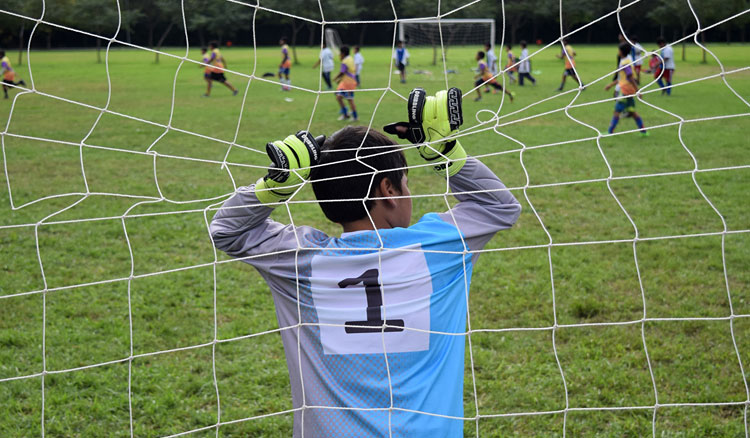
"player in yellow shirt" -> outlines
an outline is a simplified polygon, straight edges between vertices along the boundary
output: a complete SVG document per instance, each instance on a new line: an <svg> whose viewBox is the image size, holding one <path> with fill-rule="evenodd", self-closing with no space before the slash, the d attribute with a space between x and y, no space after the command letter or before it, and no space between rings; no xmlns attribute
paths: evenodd
<svg viewBox="0 0 750 438"><path fill-rule="evenodd" d="M605 87L605 91L616 85L615 97L620 97L615 104L614 114L607 133L612 134L620 118L620 114L624 112L627 117L632 117L635 121L640 131L641 135L645 137L649 135L648 131L644 128L643 120L635 110L635 96L638 92L638 88L634 73L634 62L630 55L631 47L629 43L622 43L618 48L620 58L619 67L617 73L617 79L612 82Z"/></svg>
<svg viewBox="0 0 750 438"><path fill-rule="evenodd" d="M348 46L342 46L340 50L341 67L339 74L334 78L334 82L338 82L336 98L340 106L340 115L337 120L343 120L358 121L358 116L354 100L354 91L357 87L356 74L356 67L353 59L350 55L350 50ZM344 99L347 99L352 112L351 117L348 114Z"/></svg>
<svg viewBox="0 0 750 438"><path fill-rule="evenodd" d="M2 79L4 95L4 99L8 99L8 92L9 86L16 86L20 85L25 86L25 82L22 80L15 82L17 75L13 69L9 58L6 55L4 50L0 50L0 71L2 74Z"/></svg>
<svg viewBox="0 0 750 438"><path fill-rule="evenodd" d="M216 42L209 42L210 54L207 58L205 53L204 56L204 63L210 64L213 67L206 67L206 73L208 74L207 83L207 90L204 96L209 98L213 80L223 84L232 91L233 95L237 95L238 91L232 84L227 81L224 72L226 66L226 62L221 53Z"/></svg>
<svg viewBox="0 0 750 438"><path fill-rule="evenodd" d="M281 49L282 58L281 62L279 66L278 77L280 81L283 85L282 86L282 91L289 91L291 88L290 74L291 60L289 56L289 52L288 41L286 37L282 37L279 42Z"/></svg>
<svg viewBox="0 0 750 438"><path fill-rule="evenodd" d="M576 52L569 43L569 41L566 37L563 41L563 47L560 54L556 56L559 59L564 59L565 63L565 69L562 76L562 81L560 87L556 90L562 92L567 78L569 75L583 86L583 83L578 76L575 69L575 60Z"/></svg>
<svg viewBox="0 0 750 438"><path fill-rule="evenodd" d="M485 53L482 51L478 51L476 57L478 64L478 73L476 77L475 85L477 93L477 97L473 100L478 101L482 99L481 92L482 85L490 86L494 88L502 91L509 96L511 103L515 95L502 87L496 80L485 60Z"/></svg>

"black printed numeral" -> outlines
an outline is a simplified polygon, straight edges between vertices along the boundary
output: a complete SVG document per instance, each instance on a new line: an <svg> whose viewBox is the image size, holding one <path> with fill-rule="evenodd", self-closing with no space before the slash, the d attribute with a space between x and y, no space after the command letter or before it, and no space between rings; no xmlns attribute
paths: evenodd
<svg viewBox="0 0 750 438"><path fill-rule="evenodd" d="M366 271L358 277L354 278L346 278L337 284L341 288L363 284L365 289L367 304L367 321L345 321L345 330L346 334L388 332L398 332L403 331L404 321L400 319L383 321L382 317L381 308L383 304L381 287L378 281L379 273L378 269L371 269ZM383 329L384 324L389 326Z"/></svg>

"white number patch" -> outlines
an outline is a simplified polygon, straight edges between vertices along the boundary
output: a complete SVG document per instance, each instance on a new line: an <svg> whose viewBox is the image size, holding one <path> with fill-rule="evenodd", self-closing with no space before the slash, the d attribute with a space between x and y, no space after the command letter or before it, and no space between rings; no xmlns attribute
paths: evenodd
<svg viewBox="0 0 750 438"><path fill-rule="evenodd" d="M385 352L392 353L421 351L429 349L430 299L432 292L431 276L423 252L383 251L379 262L377 253L347 256L314 256L312 260L312 274L310 278L313 299L319 320L321 341L326 354L368 354ZM422 249L418 244L407 248L417 250ZM383 333L383 324L388 325Z"/></svg>

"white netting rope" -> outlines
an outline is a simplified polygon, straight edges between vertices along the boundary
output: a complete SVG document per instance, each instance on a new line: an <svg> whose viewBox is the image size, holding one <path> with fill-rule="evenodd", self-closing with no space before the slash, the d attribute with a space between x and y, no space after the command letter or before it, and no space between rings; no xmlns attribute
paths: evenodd
<svg viewBox="0 0 750 438"><path fill-rule="evenodd" d="M527 182L523 186L506 188L511 191L521 191L533 214L547 236L548 244L527 245L469 251L464 241L464 254L546 248L552 296L553 326L544 327L515 327L495 329L471 327L471 318L467 316L467 331L463 333L448 333L410 328L405 329L449 336L466 336L468 340L475 410L474 415L455 419L475 422L478 435L480 418L486 418L554 414L563 414L563 437L566 430L568 412L587 411L652 410L652 434L656 437L656 420L659 408L685 406L744 406L745 433L748 437L747 410L750 400L750 393L735 335L734 322L736 318L749 318L750 314L739 314L734 311L727 270L725 245L726 235L749 233L750 229L729 230L723 215L703 190L696 177L697 173L714 172L750 168L750 164L712 168L700 168L696 157L683 140L682 131L685 124L716 120L749 117L750 112L688 119L644 100L642 96L660 90L656 89L640 92L637 100L678 120L677 121L648 127L652 130L677 126L680 144L693 160L693 170L614 176L610 161L601 146L601 139L605 136L594 127L572 116L569 110L581 107L616 100L612 98L576 104L583 88L579 82L579 87L551 97L537 101L523 108L500 115L504 100L495 111L484 110L476 115L478 123L463 130L454 137L458 138L491 130L503 137L518 144L520 148L478 155L479 159L517 153ZM214 248L214 261L179 268L135 274L135 256L125 220L130 218L185 214L202 212L208 232L209 216L218 208L220 202L205 208L153 213L131 214L132 210L144 204L165 202L176 205L198 202L219 201L228 195L184 201L171 200L164 196L159 183L157 165L158 158L184 160L220 165L226 171L236 190L237 186L230 167L264 168L260 166L227 161L233 146L255 153L265 154L263 150L237 143L250 83L256 81L277 83L256 75L257 61L255 42L255 18L258 11L273 13L319 25L323 37L326 25L339 24L396 24L400 21L391 2L394 20L325 21L323 6L319 3L321 21L263 7L258 0L254 5L234 0L228 2L253 9L253 66L250 74L227 69L227 72L246 79L247 83L233 139L228 141L172 126L178 74L185 62L206 65L188 58L189 50L184 4L181 5L182 21L186 39L185 55L180 56L117 40L123 18L118 1L118 28L110 38L44 20L46 5L44 0L41 15L36 18L1 9L0 14L34 22L27 48L30 88L15 86L21 90L13 99L5 128L0 134L2 143L3 161L11 209L17 210L42 201L64 197L79 197L75 201L33 223L0 225L0 230L14 228L34 228L36 252L43 285L42 289L16 292L0 296L0 300L38 294L42 295L42 372L13 377L0 378L0 383L10 381L41 377L41 432L45 435L45 376L128 362L128 395L130 432L133 437L132 378L132 364L135 359L212 346L212 375L217 404L217 423L170 436L180 436L215 428L217 436L220 426L299 411L304 415L305 410L318 408L351 410L388 411L398 410L410 412L414 411L394 406L390 375L388 370L390 406L386 408L354 408L306 405L303 385L303 405L297 408L229 421L222 421L220 392L216 372L216 345L288 330L297 330L298 350L301 350L299 331L306 325L324 326L334 324L314 323L303 323L226 339L218 338L217 279L217 265L248 259L252 257L220 261ZM699 403L660 403L645 334L645 324L653 321L729 321L732 342L742 376L746 396L744 401ZM555 340L559 328L622 326L639 325L655 401L650 405L590 407L570 407L564 369L559 357ZM557 410L488 414L481 414L479 407L471 335L482 332L497 333L514 331L551 331L553 352L565 392L565 407ZM609 243L631 243L643 308L642 318L626 321L567 324L558 324L552 256L552 248L557 247L585 245L599 245ZM646 299L638 258L638 242L679 239L702 236L721 236L722 271L729 307L729 315L717 317L679 317L659 318L647 316ZM81 287L127 281L128 299L129 357L79 367L54 370L47 369L46 351L47 307L47 294ZM135 279L200 268L209 267L213 269L213 338L211 342L164 350L135 354L133 346L133 325L131 295L131 283ZM114 220L121 222L130 257L130 274L126 277L53 287L48 286L41 254L39 228L43 226ZM106 40L105 65L108 86L106 104L99 107L36 90L31 64L31 41L40 23L46 25L91 37ZM612 188L611 181L691 174L693 184L705 202L722 221L723 231L642 237L634 220ZM584 184L592 182L605 182L609 192L633 228L634 238L565 242L555 242L529 196L528 189ZM172 84L172 95L169 122L165 124L110 110L111 94L111 80L109 68L109 54L113 43L159 54L179 60ZM8 168L5 138L26 139L78 147L82 175L85 191L44 196L19 205L14 202ZM89 130L79 143L40 137L36 137L9 132L15 106L20 96L31 93L98 111L98 116ZM160 197L89 191L83 152L88 148L123 153L147 155L153 157L154 182ZM533 149L557 146L595 140L597 148L608 169L608 177L541 184L531 184L523 153ZM563 111L571 121L594 131L594 136L531 146L500 131L502 127ZM105 113L165 129L161 135L144 151L136 151L101 145L94 145L86 143ZM227 145L227 151L222 161L159 153L153 147L171 131L193 136ZM121 216L97 217L54 221L53 218L73 208L92 196L107 196L137 199ZM720 77L728 89L746 106L750 105L727 81L727 76L749 70L750 66L727 70L715 54L699 42L698 37L701 33L750 12L746 10L707 26L703 26L691 3L686 0L697 25L697 30L670 45L692 38L694 42L712 56L722 72L671 85L675 88ZM620 1L616 9L565 35L561 24L560 38L536 51L530 57L556 44L560 44L563 38L578 32L614 14L624 36L628 38L620 21L620 12L641 0L636 0L624 5ZM571 93L575 94L572 100L560 108L524 117L514 116L553 99L563 99ZM405 100L403 96L391 88L392 73L385 88L370 88L359 91L382 92L367 128L372 128L375 113L383 99L391 93ZM309 130L321 95L331 92L322 91L322 79L315 90L292 85L295 90L314 93L316 97L308 125ZM440 20L480 1L476 0L441 15L439 3L436 16L427 18ZM316 202L293 199L284 202L290 222L295 224L290 205ZM444 193L417 195L411 197L441 197L449 205L448 176ZM298 255L301 250L311 250L302 246L298 238L298 247L290 251ZM586 85L594 84L611 76L611 72ZM480 120L480 113L489 112L492 116L485 120ZM438 25L442 48L444 43L442 26ZM637 130L623 130L614 135L633 133ZM505 36L504 14L500 35ZM560 22L562 23L564 10L560 2ZM418 412L427 415L455 418L426 412ZM394 25L393 41L395 46L397 32ZM465 286L468 313L468 282ZM298 321L302 321L301 310L298 306ZM653 87L654 80L643 88ZM443 66L445 71L446 65L443 50ZM382 243L376 250L382 253ZM388 363L383 337L384 354ZM654 52L648 52L643 57L650 56ZM427 166L420 164L408 168ZM383 308L384 320L387 309ZM410 249L395 249L402 252ZM471 94L476 88L464 94Z"/></svg>

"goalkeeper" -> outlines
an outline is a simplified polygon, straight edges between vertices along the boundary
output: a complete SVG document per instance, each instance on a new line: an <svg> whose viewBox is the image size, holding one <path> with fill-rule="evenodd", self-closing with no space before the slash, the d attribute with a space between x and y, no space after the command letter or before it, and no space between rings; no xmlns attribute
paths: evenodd
<svg viewBox="0 0 750 438"><path fill-rule="evenodd" d="M490 169L476 159L468 156L458 140L450 138L462 123L460 90L453 88L428 97L423 89L413 89L408 102L408 121L387 125L385 131L415 143L421 156L436 172L435 185L446 178L459 203L444 213L428 213L411 226L412 205L407 178L407 164L401 147L380 132L357 126L345 127L326 140L303 131L267 145L267 151L273 163L267 175L252 185L240 189L220 207L209 226L215 247L254 266L266 280L273 294L291 382L294 417L294 437L331 437L335 436L462 437L464 357L468 291L473 267L481 250L498 231L512 227L522 207ZM325 217L343 227L341 236L330 236L309 226L284 225L269 218L274 208L297 193L309 177Z"/></svg>

